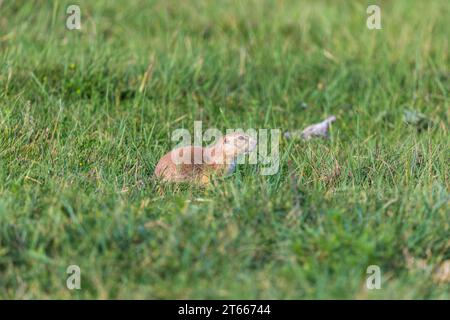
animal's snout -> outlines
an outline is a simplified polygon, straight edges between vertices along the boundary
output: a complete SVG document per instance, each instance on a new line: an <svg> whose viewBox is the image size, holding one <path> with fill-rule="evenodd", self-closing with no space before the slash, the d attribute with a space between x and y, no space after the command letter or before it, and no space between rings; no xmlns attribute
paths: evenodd
<svg viewBox="0 0 450 320"><path fill-rule="evenodd" d="M256 139L252 137L248 137L248 142L247 140L248 145L247 148L248 152L254 151L257 146L257 139Z"/></svg>

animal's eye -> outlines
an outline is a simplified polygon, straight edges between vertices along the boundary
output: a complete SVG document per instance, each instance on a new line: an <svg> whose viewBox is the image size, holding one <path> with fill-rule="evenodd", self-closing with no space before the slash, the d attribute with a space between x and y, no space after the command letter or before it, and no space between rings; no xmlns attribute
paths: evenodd
<svg viewBox="0 0 450 320"><path fill-rule="evenodd" d="M237 139L241 140L245 140L245 137L243 136L239 136L239 138Z"/></svg>

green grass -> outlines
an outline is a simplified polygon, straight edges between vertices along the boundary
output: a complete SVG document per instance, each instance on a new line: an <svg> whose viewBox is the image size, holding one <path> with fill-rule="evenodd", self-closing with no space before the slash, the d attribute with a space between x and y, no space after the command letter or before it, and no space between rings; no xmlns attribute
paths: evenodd
<svg viewBox="0 0 450 320"><path fill-rule="evenodd" d="M450 298L449 284L433 280L435 269L450 256L450 179L448 18L450 9L449 1L376 1L382 9L382 30L366 29L366 7L374 1L76 1L81 9L82 31L68 31L65 27L67 1L4 1L0 8L0 299L66 298L259 298L263 299L342 298ZM240 166L235 174L210 187L159 185L151 177L159 157L172 148L171 131L183 127L192 130L194 120L203 120L203 127L300 129L331 114L338 116L329 140L281 142L281 170L273 176L260 176L258 166ZM381 266L382 290L366 290L366 267L372 264ZM66 289L66 267L72 264L81 266L81 290ZM405 110L421 111L432 123L425 128L404 124ZM138 91L150 61L154 70L142 93Z"/></svg>

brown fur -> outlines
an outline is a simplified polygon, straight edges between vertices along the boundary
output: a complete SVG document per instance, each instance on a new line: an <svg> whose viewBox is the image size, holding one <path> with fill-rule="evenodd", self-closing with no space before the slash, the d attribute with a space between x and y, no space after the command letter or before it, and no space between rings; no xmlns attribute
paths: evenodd
<svg viewBox="0 0 450 320"><path fill-rule="evenodd" d="M155 175L166 181L175 182L194 182L202 184L207 184L210 180L210 176L214 173L221 173L220 171L225 171L228 165L224 164L208 164L204 163L198 164L194 163L195 156L203 158L207 156L204 154L205 148L194 146L188 146L173 150L162 157L155 168ZM171 160L172 152L178 152L182 155L187 152L191 154L192 164L176 164Z"/></svg>
<svg viewBox="0 0 450 320"><path fill-rule="evenodd" d="M248 151L256 146L256 141L251 140L249 136L241 134L232 134L223 137L220 141L210 148L206 148L195 146L190 146L182 147L172 150L161 158L155 168L154 176L166 182L190 182L198 184L208 184L211 180L212 176L223 176L229 169L232 161L240 154ZM173 162L173 155L184 156L186 153L190 153L190 163L186 164L177 164ZM219 155L223 156L224 161L220 162L215 160ZM244 140L235 141L241 136L245 136ZM196 164L194 159L198 159L203 163Z"/></svg>

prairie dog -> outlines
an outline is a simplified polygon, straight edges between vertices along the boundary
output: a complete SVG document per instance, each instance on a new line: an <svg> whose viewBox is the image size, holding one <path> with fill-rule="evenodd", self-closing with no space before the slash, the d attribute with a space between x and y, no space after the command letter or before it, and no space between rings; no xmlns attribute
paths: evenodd
<svg viewBox="0 0 450 320"><path fill-rule="evenodd" d="M189 146L177 148L164 155L159 161L155 168L155 176L166 182L191 182L204 185L210 182L210 176L215 175L222 176L232 172L235 166L237 157L242 154L248 154L256 148L257 142L255 138L243 133L233 133L224 136L219 139L217 143L209 147Z"/></svg>

